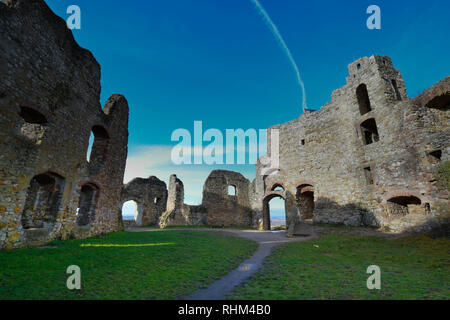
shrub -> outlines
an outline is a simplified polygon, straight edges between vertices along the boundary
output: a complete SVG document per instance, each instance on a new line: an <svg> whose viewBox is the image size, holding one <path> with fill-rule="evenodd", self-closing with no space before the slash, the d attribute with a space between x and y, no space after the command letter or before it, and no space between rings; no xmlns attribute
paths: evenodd
<svg viewBox="0 0 450 320"><path fill-rule="evenodd" d="M440 163L436 170L434 174L435 179L443 186L447 188L448 191L450 191L450 161L445 161L441 163Z"/></svg>

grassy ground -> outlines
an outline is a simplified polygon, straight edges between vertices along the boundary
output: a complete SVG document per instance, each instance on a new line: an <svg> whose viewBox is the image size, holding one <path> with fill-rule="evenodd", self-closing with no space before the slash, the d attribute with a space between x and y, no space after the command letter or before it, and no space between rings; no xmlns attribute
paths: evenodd
<svg viewBox="0 0 450 320"><path fill-rule="evenodd" d="M335 234L324 236L314 241L292 243L278 247L265 263L264 267L243 286L235 290L228 298L234 299L450 299L450 240L446 238L432 239L424 235L417 235L391 240L385 238L363 235ZM369 265L378 265L381 269L381 290L368 290L366 284L367 278L371 275L366 273Z"/></svg>
<svg viewBox="0 0 450 320"><path fill-rule="evenodd" d="M168 226L161 230L174 229L233 229L248 230L255 229L250 227L229 226L221 226L201 225L195 225L191 226L187 225L182 225L178 226ZM159 229L159 226L153 225L149 225L145 226L136 226L136 228L144 228L142 229L150 228L154 228Z"/></svg>
<svg viewBox="0 0 450 320"><path fill-rule="evenodd" d="M49 244L58 248L41 249L37 248L0 252L0 299L173 299L182 297L212 282L238 266L241 261L250 256L257 246L255 242L219 233L213 233L186 231L159 231L155 232L129 233L124 232L111 234L107 236L83 240L56 241ZM82 291L69 291L66 286L67 275L66 270L69 265L78 265L81 269Z"/></svg>

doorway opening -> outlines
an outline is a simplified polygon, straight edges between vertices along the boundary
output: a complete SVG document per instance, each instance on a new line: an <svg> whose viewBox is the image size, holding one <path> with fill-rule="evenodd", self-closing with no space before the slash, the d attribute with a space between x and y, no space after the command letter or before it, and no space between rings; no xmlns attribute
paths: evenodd
<svg viewBox="0 0 450 320"><path fill-rule="evenodd" d="M268 196L263 200L263 230L269 231L272 230L286 230L286 222L285 201L283 197L276 194L272 194Z"/></svg>

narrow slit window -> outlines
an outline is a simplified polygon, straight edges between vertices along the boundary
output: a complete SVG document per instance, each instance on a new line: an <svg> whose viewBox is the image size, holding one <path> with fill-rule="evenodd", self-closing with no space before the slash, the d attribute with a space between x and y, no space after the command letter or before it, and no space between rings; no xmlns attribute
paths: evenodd
<svg viewBox="0 0 450 320"><path fill-rule="evenodd" d="M93 126L90 141L88 147L88 153L87 158L90 164L99 165L103 164L106 159L108 150L109 142L109 136L107 132L103 127L99 126Z"/></svg>
<svg viewBox="0 0 450 320"><path fill-rule="evenodd" d="M370 185L374 184L373 175L371 168L372 167L365 167L364 170L364 172L367 184Z"/></svg>
<svg viewBox="0 0 450 320"><path fill-rule="evenodd" d="M391 80L392 86L393 87L396 100L402 100L401 98L401 94L400 94L396 80L392 79L394 80Z"/></svg>

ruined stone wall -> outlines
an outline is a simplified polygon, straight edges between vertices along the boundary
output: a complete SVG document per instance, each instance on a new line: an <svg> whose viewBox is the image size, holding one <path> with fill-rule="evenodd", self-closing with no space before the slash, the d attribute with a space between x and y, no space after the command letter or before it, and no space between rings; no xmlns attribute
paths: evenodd
<svg viewBox="0 0 450 320"><path fill-rule="evenodd" d="M251 226L253 217L249 196L250 186L250 181L241 174L236 172L221 170L214 170L208 177L204 185L202 205L208 209L208 216L205 224L217 226ZM229 194L229 186L231 189L231 194Z"/></svg>
<svg viewBox="0 0 450 320"><path fill-rule="evenodd" d="M0 99L0 248L10 248L28 245L36 245L52 239L65 239L71 236L82 237L114 231L119 228L120 199L127 152L128 130L128 104L123 96L115 95L109 98L102 111L100 103L100 66L90 52L78 46L64 20L56 16L42 0L19 0L0 2ZM80 192L87 183L94 191L95 206L84 206L82 211L89 215L87 219L78 219L77 212L80 205ZM90 163L86 159L90 134L94 127L96 138ZM38 211L43 213L41 218L32 216ZM28 211L24 216L25 206Z"/></svg>
<svg viewBox="0 0 450 320"><path fill-rule="evenodd" d="M442 150L442 159L447 158L449 142L448 109L442 106L449 103L444 99L438 100L439 110L415 106L407 96L405 86L399 71L395 70L389 57L373 56L369 58L361 58L349 65L349 75L345 86L333 92L331 101L318 111L302 114L300 118L281 125L271 127L268 133L269 154L271 137L270 130L279 129L279 169L267 174L261 174L265 166L258 164L252 199L255 212L255 224L261 227L264 217L264 200L274 195L271 189L274 185L282 185L285 191L280 195L285 198L297 195L297 219L287 219L294 223L301 221L311 204L302 209L298 197L300 188L309 188L308 193L314 194L314 208L313 221L319 223L341 223L354 226L365 225L380 227L392 227L398 231L423 224L424 217L433 212L433 204L437 198L437 193L444 195L433 186L431 174L432 168L426 155L432 150ZM416 219L411 221L411 213L394 221L386 215L390 201L404 202L409 199L411 207L416 199L405 197L415 196L421 204L407 212L414 212ZM435 99L436 93L443 94L445 85L441 84L439 89L432 89L426 101Z"/></svg>
<svg viewBox="0 0 450 320"><path fill-rule="evenodd" d="M165 212L167 204L167 190L166 183L160 180L156 176L152 176L146 179L140 178L135 178L123 187L122 192L122 203L132 200L136 202L137 206L137 211L135 217L135 225L141 226L142 225L156 225L159 221L160 216Z"/></svg>
<svg viewBox="0 0 450 320"><path fill-rule="evenodd" d="M193 206L184 204L184 186L181 180L175 175L171 175L169 185L168 197L166 210L160 218L159 225L162 229L168 226L180 226L187 225L191 226L202 225L206 224L207 210L204 206Z"/></svg>

